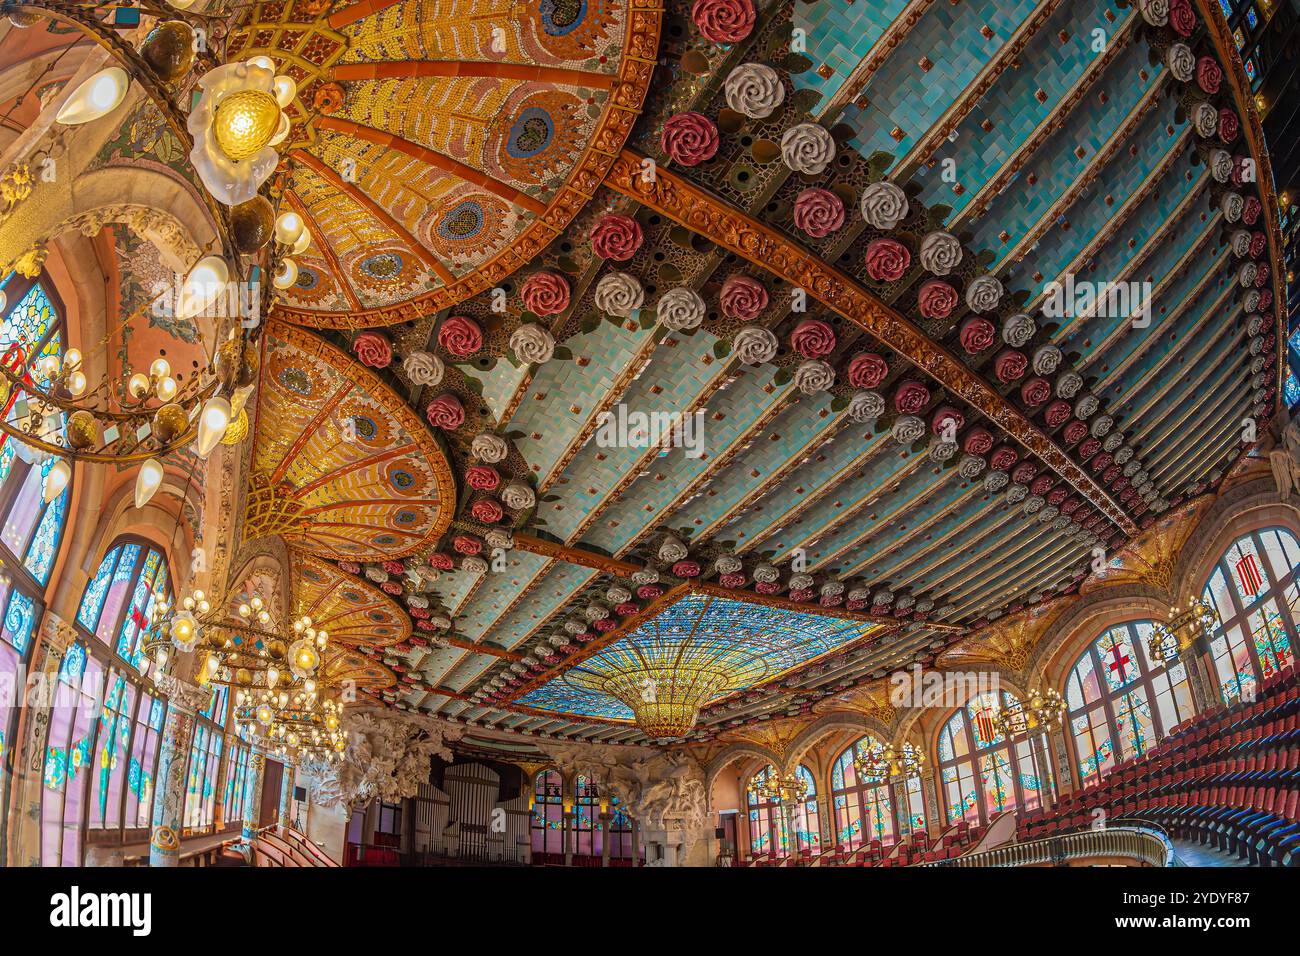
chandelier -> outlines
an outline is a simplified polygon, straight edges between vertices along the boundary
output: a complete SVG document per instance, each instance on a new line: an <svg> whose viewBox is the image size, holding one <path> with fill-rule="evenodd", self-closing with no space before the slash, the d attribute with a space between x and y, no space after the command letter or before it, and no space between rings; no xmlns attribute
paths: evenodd
<svg viewBox="0 0 1300 956"><path fill-rule="evenodd" d="M1056 690L1049 688L1045 690L1030 689L1018 706L1000 708L990 717L998 736L1008 739L1030 733L1046 733L1054 729L1062 723L1065 712L1065 702Z"/></svg>
<svg viewBox="0 0 1300 956"><path fill-rule="evenodd" d="M287 692L251 692L242 689L237 692L234 712L237 728L258 740L272 756L301 760L322 759L333 763L346 749L348 733L341 725L343 705L337 700L321 696L320 689L304 687L290 696Z"/></svg>
<svg viewBox="0 0 1300 956"><path fill-rule="evenodd" d="M649 737L656 740L674 740L683 738L694 726L702 706L730 684L729 674L720 669L694 665L685 660L662 664L647 664L601 675L595 682L599 689L620 701L630 708L639 727Z"/></svg>
<svg viewBox="0 0 1300 956"><path fill-rule="evenodd" d="M800 803L806 799L808 794L808 786L806 780L796 772L779 775L772 769L760 780L752 781L749 789L758 799L791 805Z"/></svg>
<svg viewBox="0 0 1300 956"><path fill-rule="evenodd" d="M312 239L301 216L287 208L276 211L284 191L278 149L292 131L287 109L297 96L296 83L265 56L225 63L224 40L208 15L186 12L187 3L142 3L142 11L156 22L136 48L94 7L58 0L29 3L0 0L0 11L15 28L31 27L45 16L85 34L116 61L78 84L58 110L55 123L73 127L105 117L122 105L133 83L143 91L189 156L218 238L218 249L201 251L175 289L153 301L165 300L177 319L211 317L215 341L209 364L182 385L160 354L146 371L129 372L123 383L89 382L81 352L69 348L63 355L31 356L17 343L0 356L0 430L39 456L55 456L43 489L50 501L68 485L73 461L137 467L134 504L141 508L163 484L163 458L188 446L205 459L219 443L239 444L249 433L246 408L259 369L255 341L274 294L295 284L298 270L291 256L305 251ZM29 168L18 170L29 181Z"/></svg>
<svg viewBox="0 0 1300 956"><path fill-rule="evenodd" d="M1155 622L1148 643L1148 655L1154 663L1162 664L1174 663L1199 637L1210 638L1219 621L1214 608L1200 598L1194 598L1186 608L1173 607L1168 622Z"/></svg>
<svg viewBox="0 0 1300 956"><path fill-rule="evenodd" d="M854 759L854 768L861 781L870 781L884 780L894 776L911 777L919 775L924 765L925 760L924 751L910 743L905 743L896 749L892 744L886 745L878 744L864 751L859 751Z"/></svg>

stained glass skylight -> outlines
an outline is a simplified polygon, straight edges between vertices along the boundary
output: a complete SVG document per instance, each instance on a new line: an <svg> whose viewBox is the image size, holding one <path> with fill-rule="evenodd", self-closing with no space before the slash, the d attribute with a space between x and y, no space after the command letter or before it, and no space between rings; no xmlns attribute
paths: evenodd
<svg viewBox="0 0 1300 956"><path fill-rule="evenodd" d="M583 716L625 720L634 719L633 708L610 693L610 688L624 688L629 679L646 681L658 687L643 687L646 693L664 698L664 685L679 680L701 695L699 707L738 690L749 688L878 629L880 625L749 603L728 598L691 593L606 648L517 700L520 705Z"/></svg>

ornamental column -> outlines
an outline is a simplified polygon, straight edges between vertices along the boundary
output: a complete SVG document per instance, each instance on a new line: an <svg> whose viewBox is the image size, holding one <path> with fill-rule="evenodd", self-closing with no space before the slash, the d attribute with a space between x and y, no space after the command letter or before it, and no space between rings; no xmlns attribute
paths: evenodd
<svg viewBox="0 0 1300 956"><path fill-rule="evenodd" d="M601 867L609 867L611 855L610 842L610 825L612 814L607 811L600 812L600 830L602 839L601 862Z"/></svg>
<svg viewBox="0 0 1300 956"><path fill-rule="evenodd" d="M562 804L562 847L564 858L564 866L573 866L574 840L574 810L570 804Z"/></svg>
<svg viewBox="0 0 1300 956"><path fill-rule="evenodd" d="M634 818L631 821L631 837L632 859L632 867L638 867L641 865L640 856L640 824L638 820Z"/></svg>
<svg viewBox="0 0 1300 956"><path fill-rule="evenodd" d="M250 756L250 766L246 781L243 805L243 816L241 838L245 843L251 843L256 839L260 812L261 795L265 766L265 755L254 748Z"/></svg>
<svg viewBox="0 0 1300 956"><path fill-rule="evenodd" d="M907 778L899 775L890 777L889 786L891 795L897 834L900 842L910 836L912 830L910 813L908 803Z"/></svg>
<svg viewBox="0 0 1300 956"><path fill-rule="evenodd" d="M282 782L277 827L282 836L293 827L292 811L295 777L295 769L293 763L285 762L283 766Z"/></svg>
<svg viewBox="0 0 1300 956"><path fill-rule="evenodd" d="M931 837L939 837L945 825L945 818L939 801L935 775L939 772L937 768L931 771L923 771L921 779L922 783L922 797L926 820L926 828Z"/></svg>
<svg viewBox="0 0 1300 956"><path fill-rule="evenodd" d="M1056 803L1054 782L1050 764L1050 755L1046 752L1050 746L1050 739L1047 734L1037 735L1031 733L1029 740L1035 773L1039 782L1038 793L1043 809L1050 810Z"/></svg>
<svg viewBox="0 0 1300 956"><path fill-rule="evenodd" d="M159 753L152 818L149 865L153 867L178 867L185 796L185 783L190 744L196 713L210 698L210 689L183 681L171 675L164 675L156 679L156 688L169 702Z"/></svg>

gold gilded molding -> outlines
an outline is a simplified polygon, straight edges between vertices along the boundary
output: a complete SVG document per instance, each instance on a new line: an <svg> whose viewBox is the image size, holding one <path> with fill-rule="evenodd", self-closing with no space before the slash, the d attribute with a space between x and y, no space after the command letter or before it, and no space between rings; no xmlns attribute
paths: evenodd
<svg viewBox="0 0 1300 956"><path fill-rule="evenodd" d="M873 296L848 275L834 268L780 233L756 221L666 169L658 168L652 181L642 175L642 156L625 149L612 167L606 182L613 190L634 199L804 290L897 352L977 410L1041 460L1126 534L1135 535L1139 529L1125 511L1080 467L1037 426L998 394L990 385L947 350L924 334L917 326Z"/></svg>

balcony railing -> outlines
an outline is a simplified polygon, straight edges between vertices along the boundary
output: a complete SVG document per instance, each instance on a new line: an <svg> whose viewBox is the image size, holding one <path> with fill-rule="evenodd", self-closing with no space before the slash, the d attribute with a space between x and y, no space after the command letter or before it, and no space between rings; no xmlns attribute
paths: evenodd
<svg viewBox="0 0 1300 956"><path fill-rule="evenodd" d="M1143 827L1114 827L1105 829L1079 831L1001 847L948 860L926 863L922 866L969 867L1012 867L1042 865L1067 865L1071 862L1102 857L1120 857L1153 867L1176 866L1173 847L1165 835L1155 830Z"/></svg>

